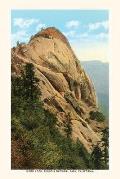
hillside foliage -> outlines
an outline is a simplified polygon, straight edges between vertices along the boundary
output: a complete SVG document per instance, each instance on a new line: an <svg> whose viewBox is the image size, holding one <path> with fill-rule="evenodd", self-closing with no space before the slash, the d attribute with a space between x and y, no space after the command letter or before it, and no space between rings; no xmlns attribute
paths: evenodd
<svg viewBox="0 0 120 179"><path fill-rule="evenodd" d="M101 160L97 161L96 157L98 157L95 150L92 155L88 154L83 145L82 145L78 139L75 144L71 139L71 133L72 131L71 122L68 114L68 120L66 123L66 137L60 134L56 126L57 119L50 113L43 108L43 104L40 98L40 91L38 87L39 83L38 79L35 75L35 71L34 66L30 63L25 65L23 72L22 71L20 76L12 76L12 81L11 104L12 117L11 122L11 163L12 169L96 169L96 167L95 165L99 166L97 169L100 169L103 165L96 163L99 162L104 162ZM104 152L107 156L107 145ZM106 138L104 134L104 141L106 144ZM105 159L105 164L109 162ZM93 160L97 162L93 165ZM106 167L104 164L104 170Z"/></svg>

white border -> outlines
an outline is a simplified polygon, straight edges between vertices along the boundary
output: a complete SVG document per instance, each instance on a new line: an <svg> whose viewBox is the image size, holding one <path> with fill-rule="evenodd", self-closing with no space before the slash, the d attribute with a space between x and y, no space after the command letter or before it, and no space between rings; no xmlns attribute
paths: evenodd
<svg viewBox="0 0 120 179"><path fill-rule="evenodd" d="M2 179L6 178L7 179L17 179L21 178L28 179L26 178L32 179L36 178L36 179L41 177L42 179L47 178L58 178L58 179L62 177L71 179L75 178L90 179L115 179L113 178L120 179L119 168L119 160L120 146L119 142L120 120L119 116L120 116L119 110L120 102L120 81L119 83L120 74L120 22L119 18L120 14L120 4L119 0L44 0L44 2L41 0L4 0L1 2L0 13L0 58L1 56L0 63L0 103L1 101L0 108L0 178ZM11 35L10 30L11 24L10 19L10 15L11 9L106 9L110 11L110 60L109 58L110 64L110 171L96 171L92 173L61 173L39 173L41 172L33 173L28 173L24 171L11 171L10 160L10 126L11 122L10 111L10 88L11 84L10 80L11 68L11 60L10 55L11 41L10 37Z"/></svg>

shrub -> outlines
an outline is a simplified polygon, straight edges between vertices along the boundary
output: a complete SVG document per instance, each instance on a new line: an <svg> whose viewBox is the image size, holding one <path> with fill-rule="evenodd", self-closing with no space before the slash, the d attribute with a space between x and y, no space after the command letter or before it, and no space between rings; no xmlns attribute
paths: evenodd
<svg viewBox="0 0 120 179"><path fill-rule="evenodd" d="M94 120L101 122L105 120L105 116L103 115L104 114L98 111L91 111L90 113L90 117L93 121Z"/></svg>

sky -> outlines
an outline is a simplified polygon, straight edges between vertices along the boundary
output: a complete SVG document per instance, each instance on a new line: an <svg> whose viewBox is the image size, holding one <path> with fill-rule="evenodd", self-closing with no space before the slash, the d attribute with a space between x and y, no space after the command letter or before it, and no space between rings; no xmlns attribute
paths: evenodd
<svg viewBox="0 0 120 179"><path fill-rule="evenodd" d="M58 28L68 39L78 58L82 61L89 61L98 60L104 62L108 62L108 53L109 31L109 14L107 10L12 10L11 15L11 20L12 46L16 46L16 41L23 42L28 42L30 37L35 34L41 30L41 28L54 27Z"/></svg>

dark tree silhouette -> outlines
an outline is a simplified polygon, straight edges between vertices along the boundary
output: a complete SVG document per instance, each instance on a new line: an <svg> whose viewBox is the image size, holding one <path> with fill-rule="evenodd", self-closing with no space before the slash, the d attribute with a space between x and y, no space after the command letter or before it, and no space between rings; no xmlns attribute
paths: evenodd
<svg viewBox="0 0 120 179"><path fill-rule="evenodd" d="M93 151L91 154L90 160L91 168L94 169L98 169L96 170L100 169L103 169L103 163L102 158L103 154L102 156L102 151L100 147L99 147L97 143L96 147L95 145Z"/></svg>
<svg viewBox="0 0 120 179"><path fill-rule="evenodd" d="M39 79L35 77L35 71L34 67L32 63L27 63L29 64L26 64L24 72L23 71L22 75L24 86L24 92L26 99L29 99L33 101L33 100L37 99L40 94L39 91L38 87Z"/></svg>
<svg viewBox="0 0 120 179"><path fill-rule="evenodd" d="M101 132L103 132L102 143L103 151L102 149L103 157L103 161L105 169L108 169L109 167L109 163L108 165L109 161L109 128L108 127L106 128Z"/></svg>
<svg viewBox="0 0 120 179"><path fill-rule="evenodd" d="M68 139L71 135L72 131L72 124L70 116L70 112L69 114L68 112L67 119L65 127L65 131Z"/></svg>

